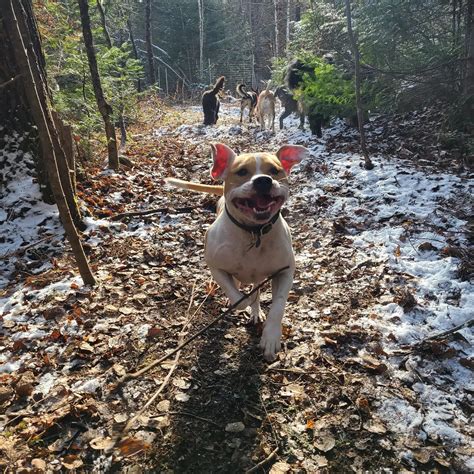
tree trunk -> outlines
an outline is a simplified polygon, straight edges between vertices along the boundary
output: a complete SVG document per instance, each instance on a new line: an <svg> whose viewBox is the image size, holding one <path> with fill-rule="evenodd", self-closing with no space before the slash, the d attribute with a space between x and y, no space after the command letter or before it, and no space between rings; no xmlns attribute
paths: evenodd
<svg viewBox="0 0 474 474"><path fill-rule="evenodd" d="M275 42L274 53L275 57L279 57L280 55L280 48L279 27L279 0L274 0L273 4L274 8L274 30Z"/></svg>
<svg viewBox="0 0 474 474"><path fill-rule="evenodd" d="M291 0L287 0L286 19L286 53L288 57L289 52L290 34L290 24L291 4Z"/></svg>
<svg viewBox="0 0 474 474"><path fill-rule="evenodd" d="M132 26L130 19L128 19L127 22L127 27L129 35L129 39L132 47L133 54L135 59L138 60L140 59L136 45L133 33ZM138 92L142 92L142 88L141 81L139 78L137 81L137 90Z"/></svg>
<svg viewBox="0 0 474 474"><path fill-rule="evenodd" d="M105 99L98 70L91 29L88 4L88 0L78 0L80 11L83 36L88 58L88 60L94 92L99 110L103 118L105 126L105 131L107 140L108 156L108 163L109 167L115 170L119 170L119 162L115 129L112 120L112 108Z"/></svg>
<svg viewBox="0 0 474 474"><path fill-rule="evenodd" d="M105 41L109 49L112 48L112 43L108 29L106 19L105 12L102 4L102 0L97 0L97 5L104 35Z"/></svg>
<svg viewBox="0 0 474 474"><path fill-rule="evenodd" d="M152 43L151 12L151 0L146 0L145 9L145 38L148 66L149 84L153 86L156 82L156 78L154 62L153 47Z"/></svg>
<svg viewBox="0 0 474 474"><path fill-rule="evenodd" d="M37 86L42 108L45 110L50 110L50 99L49 92L46 86L46 74L44 56L42 52L40 39L34 14L30 3L15 2L15 7L18 24L29 58L34 79ZM68 164L74 160L74 156L68 156L63 147L56 127L53 125L49 130L55 150L57 159L57 164L62 187L70 213L76 226L84 227L75 197L75 192L73 188L71 177L71 169ZM45 154L48 151L41 149L43 160L46 160ZM46 171L45 176L48 180L48 185L50 179Z"/></svg>
<svg viewBox="0 0 474 474"><path fill-rule="evenodd" d="M352 20L350 0L345 0L348 34L354 58L355 72L355 86L356 104L361 148L364 158L364 165L366 169L373 169L374 167L367 150L364 126L364 111L361 98L361 89L360 66L360 54L352 26Z"/></svg>
<svg viewBox="0 0 474 474"><path fill-rule="evenodd" d="M463 91L465 99L471 102L471 111L474 103L474 4L474 0L469 0L467 4L466 19L465 38L466 64Z"/></svg>
<svg viewBox="0 0 474 474"><path fill-rule="evenodd" d="M31 116L38 130L39 139L42 147L46 152L44 158L52 190L67 237L71 245L82 278L85 284L95 285L96 281L91 271L66 201L59 176L56 151L50 131L55 129L54 123L48 103L44 104L40 97L43 85L36 84L35 79L39 74L33 73L36 61L30 61L26 47L24 43L13 5L13 0L0 0L0 6L4 16L4 27L10 39L18 72L21 76L24 87L24 92ZM23 14L20 3L16 0L19 15ZM27 4L31 1L27 0Z"/></svg>
<svg viewBox="0 0 474 474"><path fill-rule="evenodd" d="M204 17L203 4L203 0L198 0L198 4L199 26L199 77L200 81L203 81L203 61L204 39Z"/></svg>

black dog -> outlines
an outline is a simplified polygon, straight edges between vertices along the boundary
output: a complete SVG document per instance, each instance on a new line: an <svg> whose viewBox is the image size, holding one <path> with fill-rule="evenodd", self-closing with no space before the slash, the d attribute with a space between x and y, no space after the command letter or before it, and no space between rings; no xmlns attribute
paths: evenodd
<svg viewBox="0 0 474 474"><path fill-rule="evenodd" d="M298 113L300 117L300 128L304 128L304 119L305 119L303 111L299 110L298 102L294 99L293 95L289 92L287 88L283 86L278 86L275 90L274 95L280 100L281 104L284 109L283 113L279 117L279 121L280 129L283 129L283 120L287 117L292 113Z"/></svg>
<svg viewBox="0 0 474 474"><path fill-rule="evenodd" d="M240 123L242 123L243 113L246 108L249 108L249 123L251 122L254 114L257 103L258 96L258 92L252 89L248 92L245 84L238 84L236 87L236 92L241 98L241 104Z"/></svg>
<svg viewBox="0 0 474 474"><path fill-rule="evenodd" d="M300 60L295 60L288 66L285 81L290 91L294 91L296 89L302 84L304 72L314 76L314 69ZM318 137L322 137L322 124L328 120L321 114L305 105L302 101L299 101L297 107L300 114L300 128L304 128L305 115L307 115L311 132ZM282 117L280 117L280 124L282 124ZM288 113L285 117L290 114Z"/></svg>
<svg viewBox="0 0 474 474"><path fill-rule="evenodd" d="M202 104L204 116L204 125L212 125L217 123L220 104L218 94L224 87L225 76L220 76L216 82L212 90L207 91L203 93L202 98Z"/></svg>

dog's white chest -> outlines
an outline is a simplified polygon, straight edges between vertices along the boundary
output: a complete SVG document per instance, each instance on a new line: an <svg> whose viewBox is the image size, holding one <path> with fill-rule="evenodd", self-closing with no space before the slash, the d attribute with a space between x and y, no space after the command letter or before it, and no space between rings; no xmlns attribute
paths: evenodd
<svg viewBox="0 0 474 474"><path fill-rule="evenodd" d="M289 231L285 221L280 217L281 221L275 224L269 232L260 237L260 246L256 246L256 236L241 229L221 215L209 229L206 236L206 262L212 268L216 268L224 271L243 283L258 283L284 266L294 267L294 259Z"/></svg>

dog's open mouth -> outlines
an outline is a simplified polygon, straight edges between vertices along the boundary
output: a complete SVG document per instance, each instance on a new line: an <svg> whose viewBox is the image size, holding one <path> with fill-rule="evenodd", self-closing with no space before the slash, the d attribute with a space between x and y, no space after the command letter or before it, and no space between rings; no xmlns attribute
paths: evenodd
<svg viewBox="0 0 474 474"><path fill-rule="evenodd" d="M282 196L277 196L273 197L269 195L262 195L258 194L247 198L236 198L232 201L236 208L245 214L259 221L265 221L270 219L280 208L283 204L284 200Z"/></svg>

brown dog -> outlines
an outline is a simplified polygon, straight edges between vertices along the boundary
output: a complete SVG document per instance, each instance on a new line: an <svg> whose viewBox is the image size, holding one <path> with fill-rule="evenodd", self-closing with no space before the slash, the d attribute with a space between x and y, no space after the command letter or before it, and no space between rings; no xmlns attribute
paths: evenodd
<svg viewBox="0 0 474 474"><path fill-rule="evenodd" d="M257 107L257 111L259 119L260 125L261 130L265 130L266 120L268 117L268 124L271 128L273 133L275 133L275 128L274 124L275 120L275 97L273 92L269 89L271 81L268 81L267 85L265 90L261 92L258 98Z"/></svg>
<svg viewBox="0 0 474 474"><path fill-rule="evenodd" d="M296 145L284 145L274 154L264 152L237 154L225 144L211 144L213 158L212 179L224 181L224 186L206 185L168 178L168 184L181 188L223 196L218 203L218 217L206 232L205 258L214 279L224 291L232 305L243 296L239 289L239 283L257 285L270 275L283 267L289 267L272 280L272 302L264 327L260 344L266 360L273 360L280 349L282 328L281 324L289 292L292 285L295 266L290 230L280 211L289 194L288 176L292 167L298 163L308 154L304 147ZM241 302L237 309L251 308L251 313L255 323L262 319L258 292Z"/></svg>

